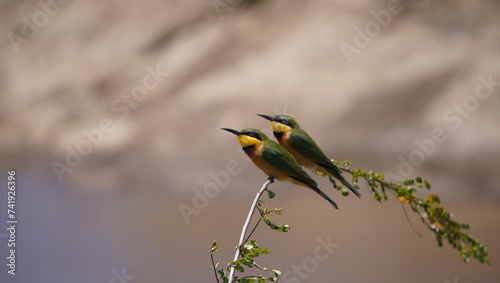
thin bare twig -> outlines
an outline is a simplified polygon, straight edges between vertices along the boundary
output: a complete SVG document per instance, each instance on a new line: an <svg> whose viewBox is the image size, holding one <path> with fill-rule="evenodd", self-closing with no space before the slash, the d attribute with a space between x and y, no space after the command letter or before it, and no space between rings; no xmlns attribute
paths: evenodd
<svg viewBox="0 0 500 283"><path fill-rule="evenodd" d="M210 256L211 256L212 265L214 270L214 274L217 281L217 283L219 283L220 282L217 274L217 270L216 265L214 261L213 254L213 253L212 251Z"/></svg>
<svg viewBox="0 0 500 283"><path fill-rule="evenodd" d="M242 230L233 261L233 262L238 260L240 255L240 249L241 247L244 243L245 235L247 231L249 224L256 207L257 203L264 191L266 191L269 184L273 182L274 182L274 177L269 177L267 181L266 181L258 192L253 202L246 220ZM234 265L231 265L230 270L229 278L228 282L233 282L234 278L235 269Z"/></svg>
<svg viewBox="0 0 500 283"><path fill-rule="evenodd" d="M401 203L402 210L403 210L407 221L412 230L418 235L420 236L423 235L419 232L418 231L413 225L410 219L403 202L399 202Z"/></svg>
<svg viewBox="0 0 500 283"><path fill-rule="evenodd" d="M257 209L259 209L261 216L258 221L255 225L251 232L248 235L244 241L245 243L248 242L248 241L258 226L262 220L263 216L264 216L262 211L257 207Z"/></svg>

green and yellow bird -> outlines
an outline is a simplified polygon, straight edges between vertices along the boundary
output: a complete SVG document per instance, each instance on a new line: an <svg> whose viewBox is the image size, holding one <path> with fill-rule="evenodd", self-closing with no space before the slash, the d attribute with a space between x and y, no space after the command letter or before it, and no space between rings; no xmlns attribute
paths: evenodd
<svg viewBox="0 0 500 283"><path fill-rule="evenodd" d="M258 168L270 177L273 177L280 181L288 181L305 187L311 189L329 202L338 210L337 204L318 188L317 184L304 170L289 152L277 143L270 139L263 133L256 129L249 128L238 131L226 128L221 129L237 135L238 140L244 151Z"/></svg>
<svg viewBox="0 0 500 283"><path fill-rule="evenodd" d="M267 115L256 114L270 121L273 132L279 143L281 145L292 154L301 165L314 171L322 172L338 180L358 197L362 196L341 174L342 172L326 155L309 135L309 134L300 127L293 117L285 115L279 114L272 117Z"/></svg>

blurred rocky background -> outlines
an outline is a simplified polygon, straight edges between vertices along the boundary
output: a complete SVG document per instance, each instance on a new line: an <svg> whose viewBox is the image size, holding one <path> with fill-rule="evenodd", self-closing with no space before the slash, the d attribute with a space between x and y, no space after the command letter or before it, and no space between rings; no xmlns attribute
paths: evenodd
<svg viewBox="0 0 500 283"><path fill-rule="evenodd" d="M321 188L335 199L342 209L336 212L318 196L302 188L282 183L271 184L278 197L267 204L283 208L283 214L273 220L291 225L292 231L281 235L260 227L254 237L271 251L261 264L287 272L287 282L499 282L500 196L499 185L500 151L500 6L498 1L234 1L70 1L56 0L22 1L0 1L0 84L1 88L0 119L1 214L5 220L7 169L17 169L17 276L6 274L7 231L0 232L1 282L215 282L209 256L211 242L217 239L220 249L216 256L223 266L230 261L244 220L255 193L267 178L246 159L233 136L218 129L253 127L268 130L268 122L254 114L292 114L333 159L353 161L352 167L385 173L394 178L424 177L433 183L432 191L441 196L443 206L453 212L456 220L473 223L472 233L490 249L492 265L464 264L456 251L446 244L441 249L416 216L407 209L412 226L425 235L422 239L412 230L397 199L379 205L362 184L362 201L350 196L345 198L317 176ZM322 262L313 257L321 239L336 243L334 251ZM300 275L293 266L302 267Z"/></svg>

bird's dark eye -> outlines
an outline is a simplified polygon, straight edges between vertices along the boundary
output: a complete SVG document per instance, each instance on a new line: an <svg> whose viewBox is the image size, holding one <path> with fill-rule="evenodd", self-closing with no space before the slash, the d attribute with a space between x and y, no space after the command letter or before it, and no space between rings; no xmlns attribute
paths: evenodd
<svg viewBox="0 0 500 283"><path fill-rule="evenodd" d="M285 117L281 118L280 118L279 122L283 124L288 126L293 127L293 126L289 119L287 118L283 118Z"/></svg>
<svg viewBox="0 0 500 283"><path fill-rule="evenodd" d="M254 131L249 131L245 133L247 135L251 137L255 138L259 140L262 140L261 136L256 132Z"/></svg>

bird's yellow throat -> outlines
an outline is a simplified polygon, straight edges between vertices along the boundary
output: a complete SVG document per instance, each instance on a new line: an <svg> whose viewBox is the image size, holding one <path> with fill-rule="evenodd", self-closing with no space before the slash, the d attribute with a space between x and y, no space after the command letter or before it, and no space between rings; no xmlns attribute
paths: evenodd
<svg viewBox="0 0 500 283"><path fill-rule="evenodd" d="M238 140L240 144L243 148L249 146L257 144L257 145L262 143L263 142L255 138L245 135L238 135Z"/></svg>
<svg viewBox="0 0 500 283"><path fill-rule="evenodd" d="M281 123L275 121L271 121L271 126L274 132L287 132L292 129L288 126Z"/></svg>

